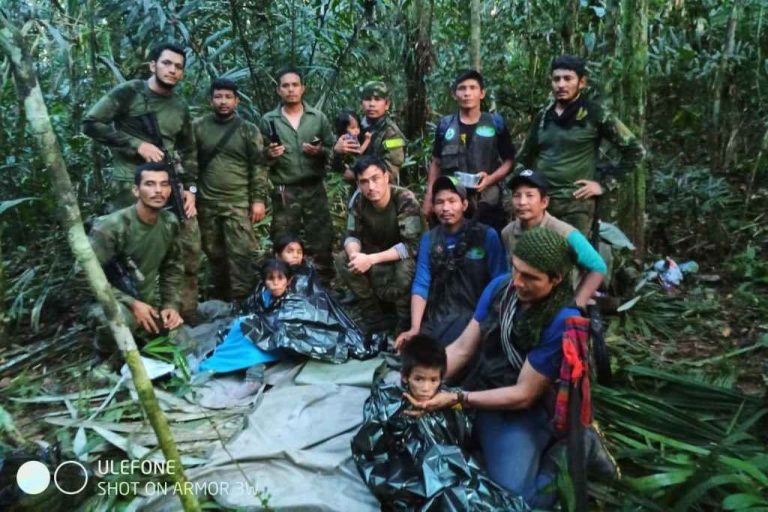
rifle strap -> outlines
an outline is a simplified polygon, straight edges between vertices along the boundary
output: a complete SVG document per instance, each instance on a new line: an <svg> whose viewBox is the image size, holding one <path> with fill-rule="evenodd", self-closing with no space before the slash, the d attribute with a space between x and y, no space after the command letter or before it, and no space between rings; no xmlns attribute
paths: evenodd
<svg viewBox="0 0 768 512"><path fill-rule="evenodd" d="M198 162L200 172L204 172L210 163L224 146L225 146L242 123L242 119L238 116L232 123L232 124L209 152L199 155ZM247 140L246 145L247 147Z"/></svg>

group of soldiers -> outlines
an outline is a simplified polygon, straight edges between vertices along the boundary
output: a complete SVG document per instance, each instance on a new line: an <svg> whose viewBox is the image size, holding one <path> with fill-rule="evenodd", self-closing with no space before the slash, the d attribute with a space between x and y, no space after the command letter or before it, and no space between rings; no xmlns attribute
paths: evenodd
<svg viewBox="0 0 768 512"><path fill-rule="evenodd" d="M258 126L238 115L238 85L227 79L213 80L208 94L212 112L193 120L186 101L174 92L185 71L185 48L167 42L151 50L148 80L132 80L114 87L91 108L82 124L85 134L112 149L114 170L105 202L110 213L96 220L89 236L102 266L118 260L133 275L136 290L116 292L131 326L155 333L197 321L198 278L202 250L209 260L212 296L229 302L245 299L256 285L255 256L259 245L252 226L272 211L272 239L287 233L301 235L323 285L336 284L351 291L373 330L388 313L395 316L402 340L426 329L445 342L463 327L486 283L509 268L506 253L513 248L515 232L546 222L573 225L560 230L588 235L594 213L594 199L604 192L597 175L598 148L605 139L621 153L611 179L634 168L643 155L643 148L631 132L602 106L581 94L587 80L584 62L567 54L555 60L551 69L552 101L536 115L523 148L516 153L504 118L480 109L487 88L478 71L461 72L451 86L458 112L443 117L437 125L425 196L420 203L415 194L399 185L400 168L405 160L406 139L390 116L390 89L381 81L367 82L362 89L359 134L340 118L336 132L325 114L304 102L305 84L300 70L285 67L275 74L280 105L263 115ZM324 179L329 167L357 185L348 204L348 220L341 253L332 256L334 236ZM513 200L518 217L534 219L510 224L502 201L510 184L522 207ZM539 206L531 206L531 193L517 193L520 186L538 190ZM176 216L164 209L173 196L177 201Z"/></svg>

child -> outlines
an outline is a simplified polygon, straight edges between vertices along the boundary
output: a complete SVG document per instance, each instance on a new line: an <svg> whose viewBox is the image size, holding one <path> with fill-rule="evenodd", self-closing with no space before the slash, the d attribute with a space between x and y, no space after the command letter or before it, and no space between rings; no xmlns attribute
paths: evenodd
<svg viewBox="0 0 768 512"><path fill-rule="evenodd" d="M417 335L411 340L417 343L408 343L402 348L400 353L402 362L401 373L402 384L407 393L418 401L428 400L435 396L440 388L447 365L447 359L445 349L431 337L424 335Z"/></svg>
<svg viewBox="0 0 768 512"><path fill-rule="evenodd" d="M273 244L273 253L275 258L285 263L289 268L293 276L291 283L291 291L304 295L311 295L316 291L322 289L313 266L304 260L304 247L303 243L299 237L291 233L286 233L276 238Z"/></svg>
<svg viewBox="0 0 768 512"><path fill-rule="evenodd" d="M232 325L229 332L221 345L217 347L213 355L201 363L200 368L201 372L222 373L245 369L245 383L231 395L237 399L245 398L260 387L264 379L265 363L281 359L280 351L260 349L250 339L251 335L243 330L243 319L238 317ZM263 266L261 271L263 283L245 303L245 307L259 319L259 324L266 330L275 330L280 305L287 295L291 278L291 271L284 262L271 258Z"/></svg>
<svg viewBox="0 0 768 512"><path fill-rule="evenodd" d="M462 407L443 409L415 416L409 401L404 397L405 393L418 400L426 400L435 396L440 389L447 364L445 348L433 338L425 335L416 335L401 349L402 365L400 375L400 385L386 382L386 378L375 383L365 404L363 425L352 441L351 448L360 475L380 502L383 510L452 510L458 502L472 510L497 510L520 511L527 509L522 499L513 497L502 488L490 480L464 448L470 439L470 423Z"/></svg>
<svg viewBox="0 0 768 512"><path fill-rule="evenodd" d="M339 113L335 121L336 132L338 136L347 138L357 140L360 145L358 154L364 154L371 141L371 132L365 132L362 143L360 143L361 125L359 117L354 111L347 110ZM350 158L343 158L333 166L339 170L343 170L344 181L355 184L355 177L350 168L350 166L356 155L349 155Z"/></svg>

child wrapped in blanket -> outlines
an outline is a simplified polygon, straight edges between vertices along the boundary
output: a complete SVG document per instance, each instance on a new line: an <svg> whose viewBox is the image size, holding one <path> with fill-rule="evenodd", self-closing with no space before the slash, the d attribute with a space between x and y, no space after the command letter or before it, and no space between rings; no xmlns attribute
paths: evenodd
<svg viewBox="0 0 768 512"><path fill-rule="evenodd" d="M466 510L501 510L516 511L529 510L521 498L513 496L489 479L466 450L471 438L470 420L460 406L429 412L414 410L406 394L419 402L433 397L442 389L447 360L444 347L431 337L417 334L401 350L402 365L400 375L400 382L390 383L383 379L375 383L365 405L363 425L351 442L352 452L360 475L381 504L383 510L453 510L458 503Z"/></svg>

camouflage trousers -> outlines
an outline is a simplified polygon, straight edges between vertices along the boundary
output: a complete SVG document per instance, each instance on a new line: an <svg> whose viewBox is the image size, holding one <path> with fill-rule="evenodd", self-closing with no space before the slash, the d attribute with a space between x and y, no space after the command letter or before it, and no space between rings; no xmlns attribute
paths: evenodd
<svg viewBox="0 0 768 512"><path fill-rule="evenodd" d="M214 298L229 302L246 298L252 291L256 283L254 266L258 244L247 208L210 208L201 204L199 210L199 222L203 249L209 261Z"/></svg>
<svg viewBox="0 0 768 512"><path fill-rule="evenodd" d="M337 274L344 285L350 289L360 300L362 308L369 308L374 310L365 312L374 315L381 313L381 303L392 305L395 309L400 324L406 329L410 326L410 310L411 284L415 271L415 260L411 258L372 266L366 274L355 274L348 270L347 266L349 261L346 252L342 252L335 254L334 261Z"/></svg>
<svg viewBox="0 0 768 512"><path fill-rule="evenodd" d="M198 285L198 276L201 266L201 256L202 252L200 231L197 216L182 223L180 233L182 256L182 261L184 268L184 278L181 293L181 308L180 313L186 323L193 325L197 323ZM136 198L132 195L133 182L111 180L109 184L106 206L109 209L107 213L130 206L136 202Z"/></svg>
<svg viewBox="0 0 768 512"><path fill-rule="evenodd" d="M271 235L273 240L285 233L291 233L301 237L305 244L307 254L311 256L322 284L327 287L334 277L332 260L333 226L328 205L326 190L322 180L316 183L303 185L276 185L273 190L272 201L272 214Z"/></svg>
<svg viewBox="0 0 768 512"><path fill-rule="evenodd" d="M591 200L582 201L574 199L568 200L565 199L551 198L548 208L548 212L559 219L570 224L580 231L583 235L589 239L593 220L595 213L595 202Z"/></svg>

